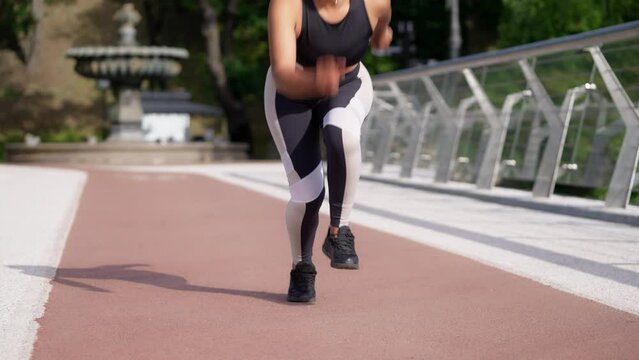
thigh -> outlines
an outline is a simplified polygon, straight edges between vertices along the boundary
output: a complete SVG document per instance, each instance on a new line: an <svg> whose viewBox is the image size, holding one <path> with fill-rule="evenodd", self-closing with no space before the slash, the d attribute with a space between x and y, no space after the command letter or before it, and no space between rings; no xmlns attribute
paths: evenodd
<svg viewBox="0 0 639 360"><path fill-rule="evenodd" d="M265 112L270 130L283 162L290 182L292 177L299 179L303 179L317 168L321 161L320 141L319 136L321 125L313 115L313 103L309 101L299 101L289 99L277 92L269 69L265 91ZM291 175L294 170L295 174Z"/></svg>
<svg viewBox="0 0 639 360"><path fill-rule="evenodd" d="M344 131L347 131L356 137L360 137L361 127L371 108L373 99L373 92L371 79L365 67L361 64L357 76L353 79L341 85L338 95L332 98L326 100L319 104L315 110L315 115L321 122L323 127L331 125L339 128Z"/></svg>

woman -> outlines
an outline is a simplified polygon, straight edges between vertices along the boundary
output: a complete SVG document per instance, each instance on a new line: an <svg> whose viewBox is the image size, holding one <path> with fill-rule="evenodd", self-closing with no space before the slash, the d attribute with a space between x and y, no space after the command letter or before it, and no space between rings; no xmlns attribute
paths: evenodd
<svg viewBox="0 0 639 360"><path fill-rule="evenodd" d="M313 243L319 220L319 210L325 195L320 146L320 131L325 142L327 153L330 214L330 227L322 250L331 260L331 267L343 269L358 269L359 263L354 246L354 237L348 225L361 165L360 128L371 107L373 94L370 75L360 62L370 44L377 49L387 48L392 40L390 0L271 0L269 11L269 40L271 63L265 86L265 109L268 125L281 157L288 179L291 198L287 206L286 219L293 259L288 298L291 302L312 302L315 298L314 284L316 272L312 260Z"/></svg>

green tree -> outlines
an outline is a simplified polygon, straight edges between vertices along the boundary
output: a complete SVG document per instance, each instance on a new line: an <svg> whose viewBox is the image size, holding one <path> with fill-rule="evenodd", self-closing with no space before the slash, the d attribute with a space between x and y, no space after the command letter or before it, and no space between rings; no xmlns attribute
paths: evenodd
<svg viewBox="0 0 639 360"><path fill-rule="evenodd" d="M210 0L199 0L199 6L203 17L202 30L205 40L207 58L206 62L210 71L217 94L218 100L225 111L229 122L229 127L230 137L232 141L241 141L250 143L251 139L249 123L242 103L238 101L238 97L232 90L229 84L225 60L232 56L231 52L233 48L232 43L227 43L223 47L224 32L220 31L225 28L226 32L233 31L234 29L226 29L225 25L220 25L220 6L226 13L230 13L233 15L226 19L228 24L235 16L240 0L229 0L223 5L214 6ZM229 39L234 38L229 35Z"/></svg>
<svg viewBox="0 0 639 360"><path fill-rule="evenodd" d="M34 20L32 13L32 2L29 0L0 0L0 48L13 51L20 60L26 64L28 60L27 55L22 43L24 38L28 35L33 24Z"/></svg>
<svg viewBox="0 0 639 360"><path fill-rule="evenodd" d="M639 3L635 0L503 0L504 12L501 18L499 29L499 37L498 46L506 47L548 39L587 31L639 18Z"/></svg>
<svg viewBox="0 0 639 360"><path fill-rule="evenodd" d="M602 7L603 9L603 17L604 19L602 25L607 26L639 19L639 1L635 0L601 0L603 3Z"/></svg>

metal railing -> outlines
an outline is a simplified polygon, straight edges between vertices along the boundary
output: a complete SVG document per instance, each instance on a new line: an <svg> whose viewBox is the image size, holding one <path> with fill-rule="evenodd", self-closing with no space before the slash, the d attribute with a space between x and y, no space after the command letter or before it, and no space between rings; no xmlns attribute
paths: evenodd
<svg viewBox="0 0 639 360"><path fill-rule="evenodd" d="M500 179L532 183L532 194L537 197L551 197L557 183L589 188L607 188L606 205L610 207L627 207L634 186L638 185L636 179L639 148L639 21L579 34L540 42L374 76L375 98L371 115L363 127L362 140L364 160L372 162L373 173L381 173L390 163L400 168L400 177L411 177L416 170L433 178L437 182L459 181L474 182L480 189L492 189Z"/></svg>

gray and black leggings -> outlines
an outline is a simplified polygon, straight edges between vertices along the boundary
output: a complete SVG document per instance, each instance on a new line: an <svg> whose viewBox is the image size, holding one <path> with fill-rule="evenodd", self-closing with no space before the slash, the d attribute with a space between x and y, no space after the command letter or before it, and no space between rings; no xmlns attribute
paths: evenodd
<svg viewBox="0 0 639 360"><path fill-rule="evenodd" d="M326 147L331 226L347 226L354 201L356 186L359 179L361 163L360 129L371 108L373 97L372 83L367 70L361 63L357 68L346 75L340 84L339 94L333 98L318 100L291 100L277 92L275 83L270 69L267 75L264 100L266 116L269 128L283 163L287 175L291 197L287 207L286 220L294 264L301 261L311 262L313 243L319 220L319 210L324 198L324 180L320 146L320 131Z"/></svg>

